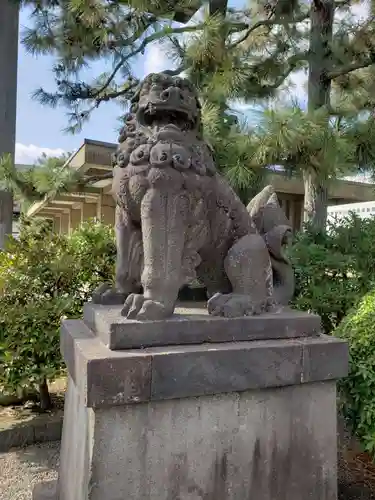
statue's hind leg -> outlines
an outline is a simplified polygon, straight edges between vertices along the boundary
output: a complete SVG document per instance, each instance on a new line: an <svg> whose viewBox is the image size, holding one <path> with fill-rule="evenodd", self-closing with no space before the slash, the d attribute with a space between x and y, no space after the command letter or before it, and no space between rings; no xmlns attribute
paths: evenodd
<svg viewBox="0 0 375 500"><path fill-rule="evenodd" d="M241 238L230 248L224 261L225 270L232 286L232 293L225 294L221 293L216 294L208 301L208 310L210 314L219 316L232 317L257 314L268 311L273 309L274 305L273 299L272 270L269 254L263 239L259 234L250 234Z"/></svg>

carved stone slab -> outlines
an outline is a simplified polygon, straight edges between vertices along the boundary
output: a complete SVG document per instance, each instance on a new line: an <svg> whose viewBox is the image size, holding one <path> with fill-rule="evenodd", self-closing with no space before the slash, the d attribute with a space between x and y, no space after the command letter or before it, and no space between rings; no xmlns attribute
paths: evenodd
<svg viewBox="0 0 375 500"><path fill-rule="evenodd" d="M158 346L180 345L193 344L276 339L283 339L315 336L321 332L321 322L319 316L298 311L288 310L274 314L264 314L260 316L229 318L209 315L203 303L184 304L177 307L173 316L167 319L158 321L144 321L130 320L120 315L121 306L105 306L87 303L84 310L84 321L91 328L104 344L112 350L116 350Z"/></svg>
<svg viewBox="0 0 375 500"><path fill-rule="evenodd" d="M302 384L335 379L346 376L348 365L348 348L346 342L330 336L322 335L298 339L262 340L245 342L209 343L197 345L186 345L110 351L92 332L82 320L66 320L62 322L61 337L61 351L70 376L84 395L85 407L97 408L206 395Z"/></svg>

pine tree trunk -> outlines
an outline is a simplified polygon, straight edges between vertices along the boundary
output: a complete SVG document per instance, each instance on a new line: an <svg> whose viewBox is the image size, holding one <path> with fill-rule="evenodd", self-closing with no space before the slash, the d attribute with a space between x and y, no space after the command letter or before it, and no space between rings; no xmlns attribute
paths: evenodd
<svg viewBox="0 0 375 500"><path fill-rule="evenodd" d="M0 157L4 154L10 154L14 161L15 148L16 114L17 78L18 48L18 32L19 14L17 2L10 0L0 0ZM12 232L13 207L13 199L11 193L0 192L0 248L4 248L6 236Z"/></svg>
<svg viewBox="0 0 375 500"><path fill-rule="evenodd" d="M13 210L13 197L11 192L5 191L0 191L0 247L2 250L5 246L7 237L12 234Z"/></svg>
<svg viewBox="0 0 375 500"><path fill-rule="evenodd" d="M48 387L47 380L46 382L45 378L41 384L39 384L39 389L40 407L42 411L44 411L48 410L52 407L52 403Z"/></svg>
<svg viewBox="0 0 375 500"><path fill-rule="evenodd" d="M304 222L312 225L315 229L324 231L326 227L328 196L328 189L327 182L325 179L318 176L315 171L305 170L303 174L304 186Z"/></svg>
<svg viewBox="0 0 375 500"><path fill-rule="evenodd" d="M313 0L311 5L310 50L308 85L308 112L311 113L322 107L330 105L331 80L326 76L330 68L330 45L332 40L334 9L334 0ZM328 195L328 177L325 172L317 172L312 166L308 166L304 174L305 197L304 204L304 221L313 225L316 229L324 231L326 226Z"/></svg>

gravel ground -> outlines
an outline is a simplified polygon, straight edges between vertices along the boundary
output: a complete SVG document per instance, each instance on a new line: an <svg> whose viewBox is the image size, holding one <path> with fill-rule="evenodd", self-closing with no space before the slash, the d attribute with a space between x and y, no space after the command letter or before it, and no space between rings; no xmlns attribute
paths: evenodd
<svg viewBox="0 0 375 500"><path fill-rule="evenodd" d="M31 446L21 449L14 450L8 453L0 453L0 500L32 500L32 486L41 481L56 479L59 454L60 442L49 442L43 444Z"/></svg>

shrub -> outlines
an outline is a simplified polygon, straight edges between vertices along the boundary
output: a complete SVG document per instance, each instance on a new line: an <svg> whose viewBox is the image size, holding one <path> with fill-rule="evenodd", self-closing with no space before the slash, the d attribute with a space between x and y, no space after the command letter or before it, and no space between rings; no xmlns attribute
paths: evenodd
<svg viewBox="0 0 375 500"><path fill-rule="evenodd" d="M50 404L47 382L60 375L63 368L59 347L59 330L61 317L77 317L81 315L83 306L96 286L103 280L112 280L114 265L115 247L112 229L93 221L84 224L69 237L52 232L46 222L32 222L23 220L19 240L11 239L6 251L0 254L0 385L7 390L16 390L20 388L34 386L39 389L42 408L48 408Z"/></svg>
<svg viewBox="0 0 375 500"><path fill-rule="evenodd" d="M351 311L341 323L334 333L338 337L347 340L349 345L350 363L349 376L339 382L339 392L341 396L343 413L352 429L363 443L365 447L371 454L375 454L375 334L374 330L375 318L375 291L373 290L364 296L356 308Z"/></svg>
<svg viewBox="0 0 375 500"><path fill-rule="evenodd" d="M69 295L73 300L72 309L69 316L79 317L82 313L83 304L89 300L93 291L98 285L104 281L112 281L114 276L116 253L116 248L113 227L92 220L82 224L79 229L73 232L71 236L67 239L67 256L69 261L72 257L74 261L74 278L70 286Z"/></svg>
<svg viewBox="0 0 375 500"><path fill-rule="evenodd" d="M307 227L305 231L296 236L295 243L290 250L290 257L295 270L296 282L296 291L293 304L296 308L318 313L322 319L324 331L328 334L337 327L348 312L359 299L372 288L375 281L375 217L362 220L353 214L337 224L329 226L327 233L316 233Z"/></svg>

